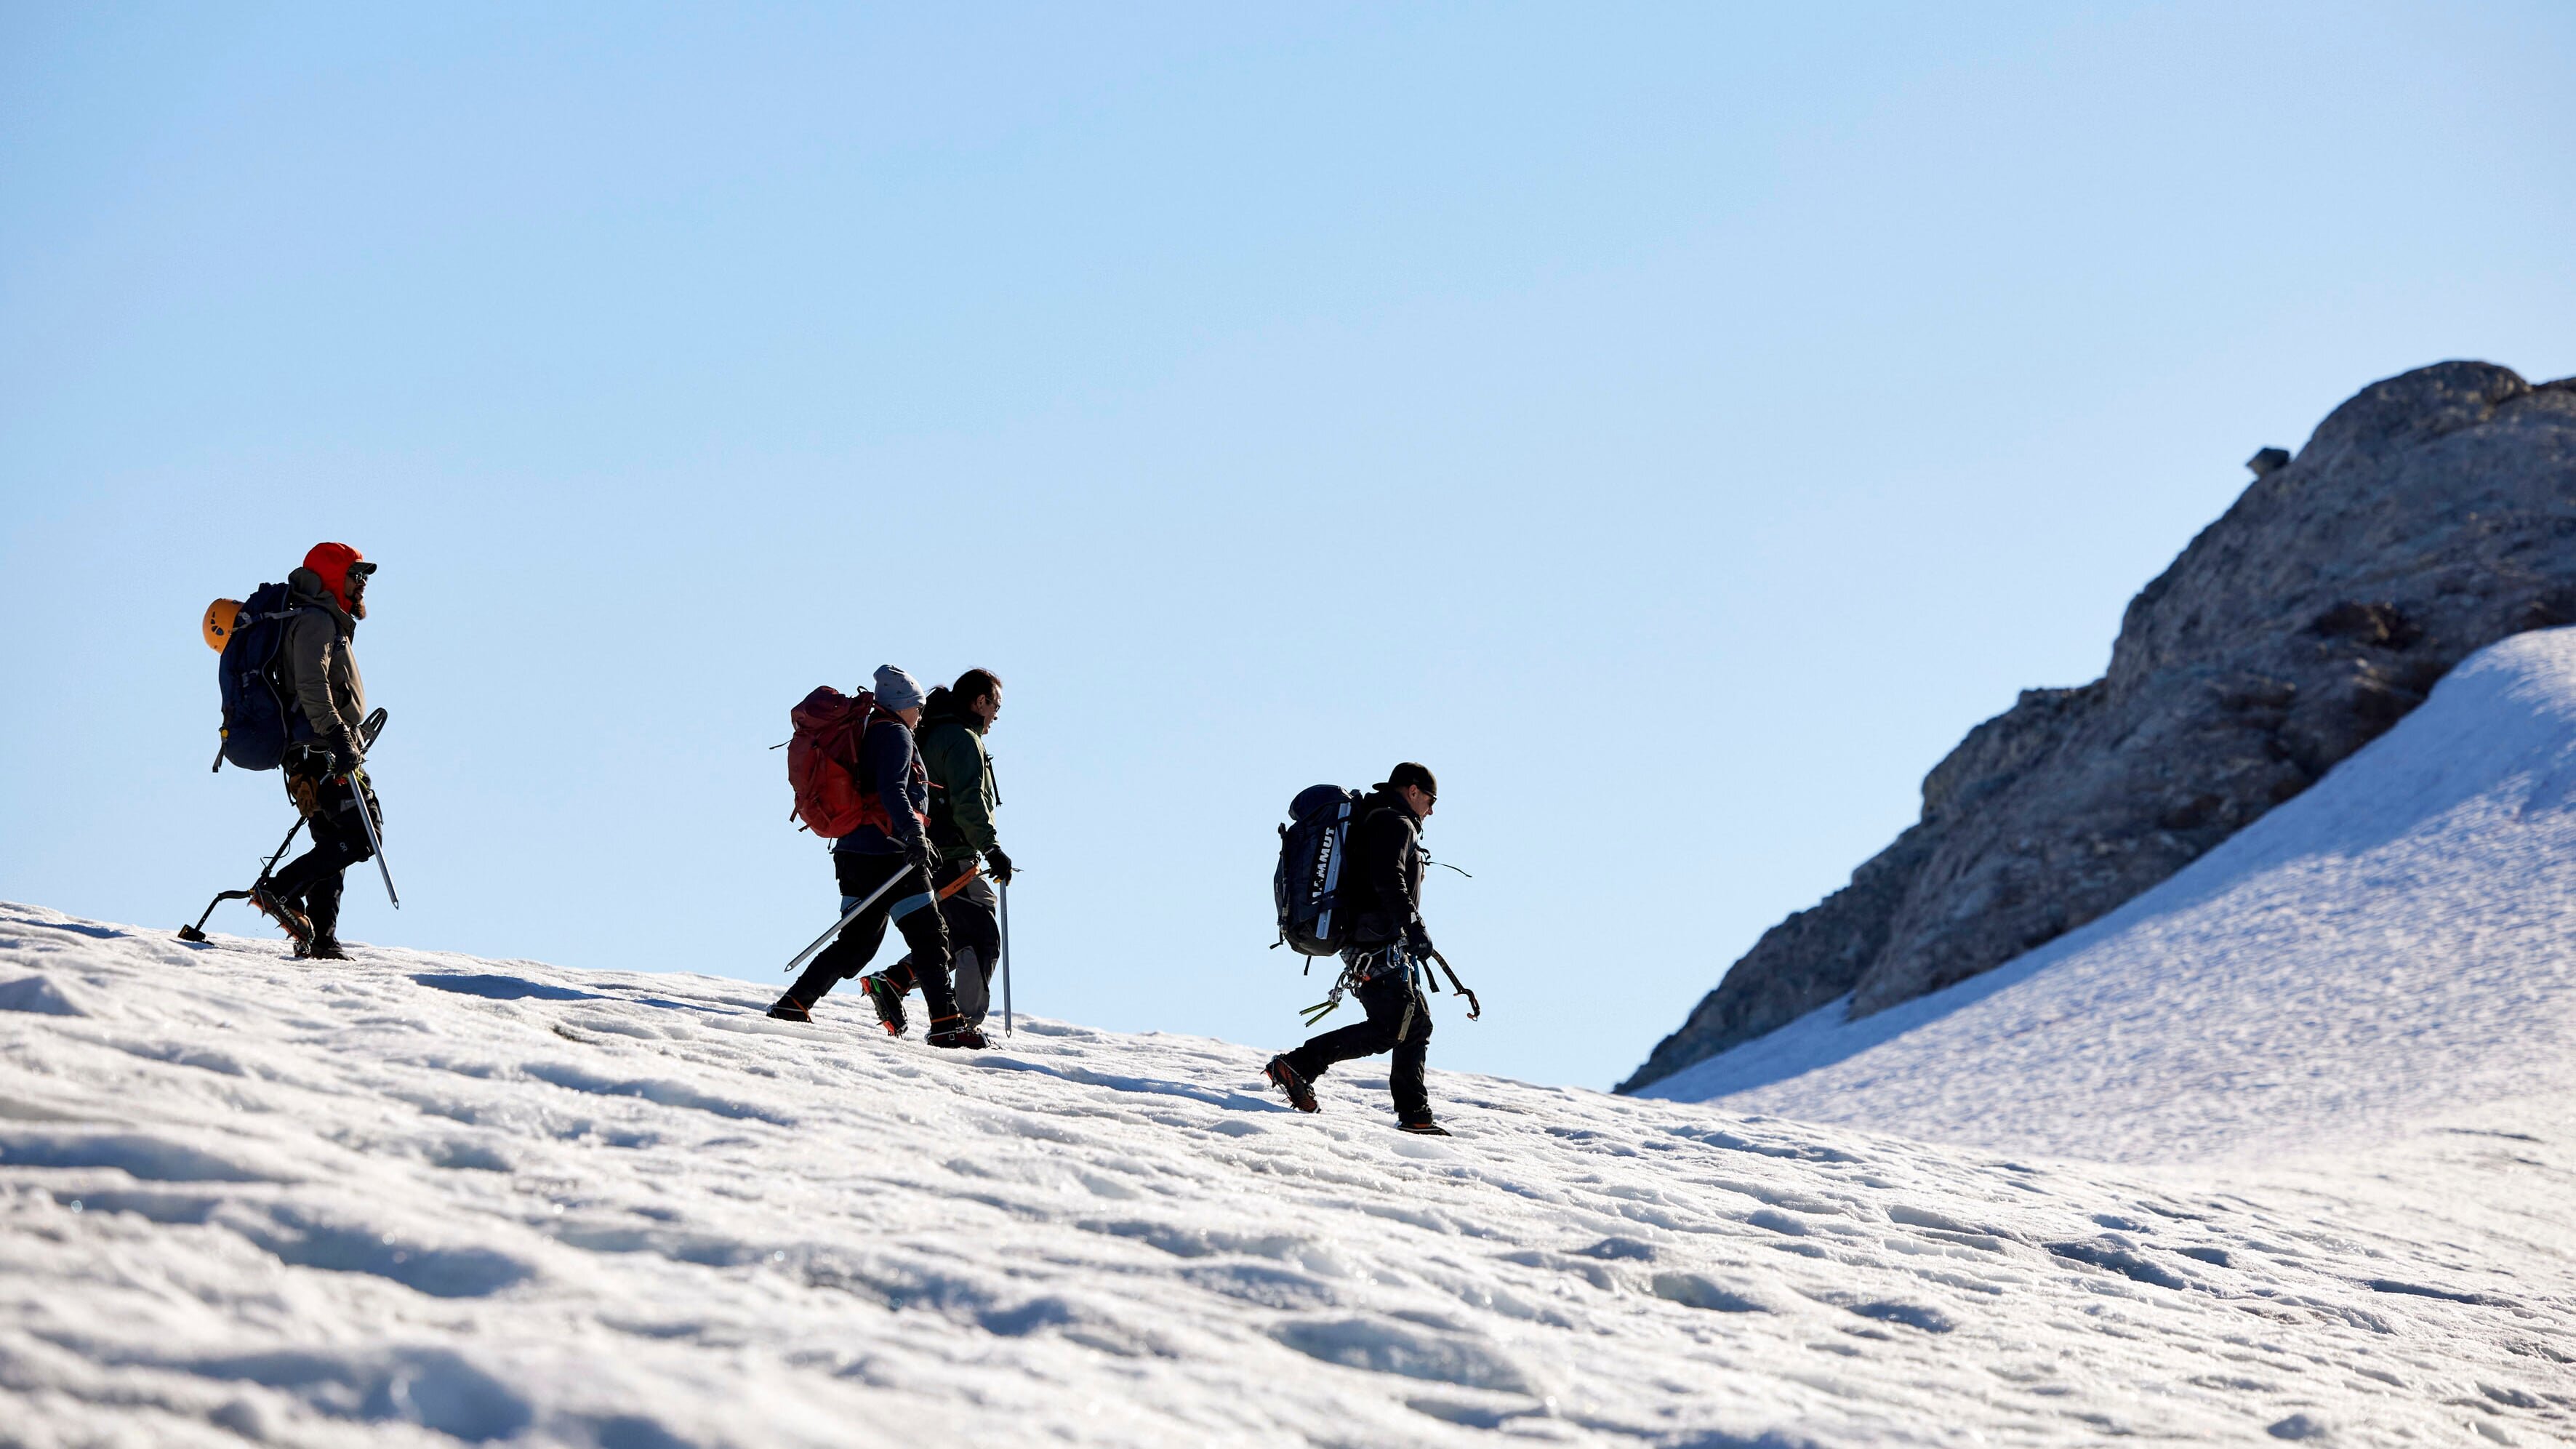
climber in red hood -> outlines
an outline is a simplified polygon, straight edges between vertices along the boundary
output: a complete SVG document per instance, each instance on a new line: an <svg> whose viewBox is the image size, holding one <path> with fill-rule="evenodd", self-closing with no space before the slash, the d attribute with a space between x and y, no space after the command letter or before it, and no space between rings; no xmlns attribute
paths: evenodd
<svg viewBox="0 0 2576 1449"><path fill-rule="evenodd" d="M308 820L314 848L253 885L251 903L279 923L296 942L298 956L346 960L336 932L345 869L375 855L368 827L382 828L382 814L362 769L367 701L352 649L355 622L366 617L364 590L375 567L345 543L325 542L314 546L288 578L290 617L278 653L282 686L291 710L291 742L283 762L288 793Z"/></svg>
<svg viewBox="0 0 2576 1449"><path fill-rule="evenodd" d="M352 546L337 542L324 542L314 546L305 557L303 566L314 573L346 614L361 620L366 616L363 598L365 584L378 565L364 561L362 554Z"/></svg>

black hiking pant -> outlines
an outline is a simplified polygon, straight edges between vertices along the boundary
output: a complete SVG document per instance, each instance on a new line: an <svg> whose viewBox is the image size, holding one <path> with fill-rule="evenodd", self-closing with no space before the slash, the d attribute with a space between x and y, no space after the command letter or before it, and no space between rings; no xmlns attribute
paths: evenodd
<svg viewBox="0 0 2576 1449"><path fill-rule="evenodd" d="M277 871L270 882L278 894L303 912L312 923L317 937L335 939L346 868L374 858L365 828L355 812L366 808L381 832L381 811L370 789L363 792L352 780L324 778L312 784L312 809L306 813L313 846ZM299 781L289 781L291 795Z"/></svg>
<svg viewBox="0 0 2576 1449"><path fill-rule="evenodd" d="M1367 1012L1367 1021L1315 1036L1284 1058L1299 1075L1311 1081L1318 1079L1334 1064L1393 1050L1388 1086L1399 1119L1410 1122L1431 1119L1425 1079L1426 1050L1434 1027L1427 1004L1405 970L1397 969L1355 987L1353 994Z"/></svg>
<svg viewBox="0 0 2576 1449"><path fill-rule="evenodd" d="M997 894L988 880L978 877L941 902L940 911L952 950L953 989L958 1011L968 1024L980 1025L990 1009L990 982L998 963L1000 947ZM899 990L909 991L916 983L912 957L907 955L880 974ZM944 863L932 879L943 890L976 867L973 858Z"/></svg>
<svg viewBox="0 0 2576 1449"><path fill-rule="evenodd" d="M898 855L836 854L834 858L844 912L894 878L894 886L841 930L836 940L819 953L785 994L809 1010L840 981L857 976L880 947L890 918L906 940L934 1026L957 1013L950 977L950 949L940 911L932 908L932 891L927 874Z"/></svg>

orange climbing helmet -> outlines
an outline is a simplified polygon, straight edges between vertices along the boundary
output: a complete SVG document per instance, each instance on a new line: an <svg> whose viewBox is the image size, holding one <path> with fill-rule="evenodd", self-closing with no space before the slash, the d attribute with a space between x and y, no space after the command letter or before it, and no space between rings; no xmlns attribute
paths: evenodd
<svg viewBox="0 0 2576 1449"><path fill-rule="evenodd" d="M202 623L202 634L207 646L221 654L233 635L242 607L241 601L225 598L212 601L205 612Z"/></svg>

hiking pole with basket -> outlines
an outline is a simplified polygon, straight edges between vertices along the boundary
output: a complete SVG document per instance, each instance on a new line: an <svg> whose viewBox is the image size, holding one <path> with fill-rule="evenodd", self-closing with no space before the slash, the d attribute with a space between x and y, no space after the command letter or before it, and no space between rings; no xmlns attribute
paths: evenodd
<svg viewBox="0 0 2576 1449"><path fill-rule="evenodd" d="M1007 901L1009 880L1005 878L998 883L1000 952L999 966L1003 989L1002 1000L1005 1035L1013 1034L1013 1017L1010 939Z"/></svg>
<svg viewBox="0 0 2576 1449"><path fill-rule="evenodd" d="M208 939L202 928L216 906L227 900L248 899L259 883L267 880L290 846L297 832L308 823L300 811L297 820L290 828L277 850L265 862L252 888L219 892L193 925L182 927L177 934L180 940L192 943L203 943ZM360 730L365 748L372 748L389 719L388 711L380 707L375 710L361 723ZM386 880L390 894L391 886L389 874ZM371 843L374 834L370 825Z"/></svg>
<svg viewBox="0 0 2576 1449"><path fill-rule="evenodd" d="M194 924L180 928L177 938L190 943L205 943L208 939L202 928L216 906L225 901L249 898L258 881L264 881L290 847L296 834L306 826L304 817L300 813L275 852L266 860L253 888L218 892Z"/></svg>

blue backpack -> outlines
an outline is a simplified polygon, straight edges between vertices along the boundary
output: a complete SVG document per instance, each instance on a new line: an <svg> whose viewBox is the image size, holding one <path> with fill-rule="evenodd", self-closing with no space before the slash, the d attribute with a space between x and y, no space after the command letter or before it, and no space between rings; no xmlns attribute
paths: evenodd
<svg viewBox="0 0 2576 1449"><path fill-rule="evenodd" d="M1280 826L1281 849L1273 886L1281 941L1307 957L1337 954L1345 924L1336 908L1349 829L1363 792L1319 784L1300 792L1290 804L1291 823Z"/></svg>
<svg viewBox="0 0 2576 1449"><path fill-rule="evenodd" d="M219 659L222 706L221 748L213 769L229 762L241 769L259 771L278 769L289 745L313 733L286 695L280 675L281 648L288 621L301 611L292 606L286 584L263 584L242 605Z"/></svg>

